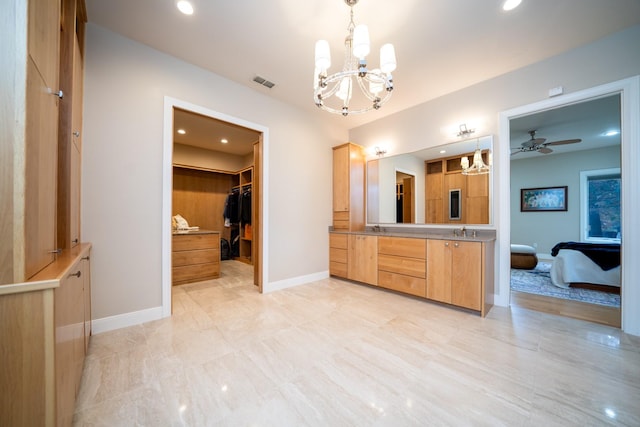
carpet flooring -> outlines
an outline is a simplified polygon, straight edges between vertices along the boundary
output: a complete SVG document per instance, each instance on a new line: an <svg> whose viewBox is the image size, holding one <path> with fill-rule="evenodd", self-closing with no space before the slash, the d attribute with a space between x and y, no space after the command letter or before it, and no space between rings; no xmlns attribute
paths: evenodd
<svg viewBox="0 0 640 427"><path fill-rule="evenodd" d="M511 290L547 296L613 307L620 307L620 295L593 290L574 288L565 289L554 286L551 281L550 276L551 263L545 262L539 262L534 270L529 270L511 269Z"/></svg>

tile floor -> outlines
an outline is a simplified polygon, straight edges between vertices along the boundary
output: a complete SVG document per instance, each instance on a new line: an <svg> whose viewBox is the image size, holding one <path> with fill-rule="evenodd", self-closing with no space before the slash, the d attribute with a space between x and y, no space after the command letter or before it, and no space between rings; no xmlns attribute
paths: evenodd
<svg viewBox="0 0 640 427"><path fill-rule="evenodd" d="M640 340L613 328L521 309L494 307L485 319L470 313L333 278L261 296L251 283L252 267L233 261L224 261L221 279L174 287L173 317L93 336L85 366L73 424L79 426L473 426L535 426L640 425Z"/></svg>

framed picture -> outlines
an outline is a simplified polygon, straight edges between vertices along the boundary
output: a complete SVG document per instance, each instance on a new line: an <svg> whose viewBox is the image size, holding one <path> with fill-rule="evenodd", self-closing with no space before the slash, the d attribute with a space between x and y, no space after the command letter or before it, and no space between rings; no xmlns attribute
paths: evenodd
<svg viewBox="0 0 640 427"><path fill-rule="evenodd" d="M549 187L539 188L521 189L521 212L555 211L567 211L567 186L562 186L558 187Z"/></svg>

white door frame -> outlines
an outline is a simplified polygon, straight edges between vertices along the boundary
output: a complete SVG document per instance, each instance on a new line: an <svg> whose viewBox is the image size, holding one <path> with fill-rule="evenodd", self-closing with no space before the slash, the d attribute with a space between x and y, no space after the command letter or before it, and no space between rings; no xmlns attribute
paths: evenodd
<svg viewBox="0 0 640 427"><path fill-rule="evenodd" d="M163 187L162 192L162 236L161 240L162 272L162 317L171 316L171 232L172 198L173 120L173 108L178 108L190 111L257 131L262 133L263 139L262 166L260 180L263 189L262 194L263 203L261 228L262 232L262 276L263 290L268 281L268 250L269 212L267 192L269 187L268 182L269 129L265 126L260 125L188 102L167 96L164 96L164 105L163 147L162 174Z"/></svg>
<svg viewBox="0 0 640 427"><path fill-rule="evenodd" d="M640 257L640 223L637 219L640 214L640 197L636 186L640 181L640 75L569 94L504 111L499 114L499 136L500 146L498 147L500 174L503 178L499 180L498 188L499 212L497 226L497 238L498 242L495 305L508 306L510 302L510 154L509 146L510 119L585 101L591 99L619 93L621 97L621 158L622 180L621 196L622 210L622 240L624 247L622 254L622 285L621 289L622 303L621 310L622 330L633 335L640 335L640 280L640 265L637 261Z"/></svg>

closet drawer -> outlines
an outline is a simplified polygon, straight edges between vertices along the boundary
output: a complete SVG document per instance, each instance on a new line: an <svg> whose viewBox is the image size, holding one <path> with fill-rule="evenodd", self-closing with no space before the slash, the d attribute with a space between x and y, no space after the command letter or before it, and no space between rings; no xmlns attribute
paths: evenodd
<svg viewBox="0 0 640 427"><path fill-rule="evenodd" d="M173 244L172 251L179 251L201 249L219 249L219 233L213 233L211 234L175 234L173 237Z"/></svg>
<svg viewBox="0 0 640 427"><path fill-rule="evenodd" d="M220 251L217 249L202 249L198 250L195 250L172 252L172 264L174 267L206 263L215 263L219 262L220 256Z"/></svg>
<svg viewBox="0 0 640 427"><path fill-rule="evenodd" d="M211 279L219 277L219 263L213 264L200 264L183 266L173 267L172 270L172 282L174 285L199 281Z"/></svg>

